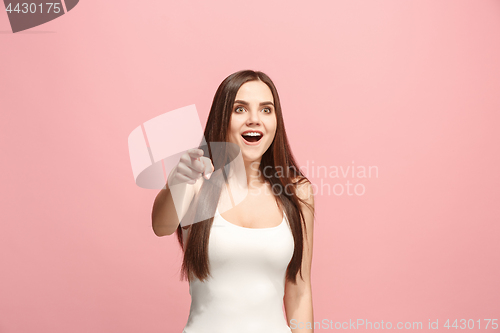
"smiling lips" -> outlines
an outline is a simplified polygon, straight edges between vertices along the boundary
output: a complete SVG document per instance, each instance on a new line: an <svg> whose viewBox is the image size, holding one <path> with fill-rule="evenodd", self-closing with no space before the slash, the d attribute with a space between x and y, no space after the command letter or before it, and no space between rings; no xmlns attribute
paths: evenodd
<svg viewBox="0 0 500 333"><path fill-rule="evenodd" d="M244 142L249 145L257 145L262 137L263 137L263 133L261 131L255 130L248 130L246 131L245 131L241 134Z"/></svg>

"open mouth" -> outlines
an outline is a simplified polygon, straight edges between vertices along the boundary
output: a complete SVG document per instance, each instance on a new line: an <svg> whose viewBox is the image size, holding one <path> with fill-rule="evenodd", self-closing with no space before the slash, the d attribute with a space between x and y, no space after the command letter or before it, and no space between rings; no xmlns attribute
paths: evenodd
<svg viewBox="0 0 500 333"><path fill-rule="evenodd" d="M248 132L243 134L242 135L243 139L248 142L253 143L259 142L262 137L262 134L257 132Z"/></svg>

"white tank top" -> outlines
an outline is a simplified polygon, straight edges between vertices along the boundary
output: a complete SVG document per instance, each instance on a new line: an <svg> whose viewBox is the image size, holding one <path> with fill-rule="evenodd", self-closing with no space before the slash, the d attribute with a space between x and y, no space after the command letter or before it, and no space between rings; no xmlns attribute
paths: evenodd
<svg viewBox="0 0 500 333"><path fill-rule="evenodd" d="M291 330L287 324L283 310L283 302L286 270L294 252L294 240L285 212L280 226L268 228L248 228L235 225L223 218L217 208L210 234L208 254L211 275L204 283L196 278L188 284L191 300L190 314L182 333L290 333ZM188 232L183 229L185 240Z"/></svg>

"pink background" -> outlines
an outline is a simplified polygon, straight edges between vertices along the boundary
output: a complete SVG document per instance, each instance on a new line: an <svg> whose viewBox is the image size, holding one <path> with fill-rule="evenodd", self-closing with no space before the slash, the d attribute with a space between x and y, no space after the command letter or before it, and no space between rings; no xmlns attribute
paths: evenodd
<svg viewBox="0 0 500 333"><path fill-rule="evenodd" d="M315 2L221 1L106 1L82 0L69 14L27 31L12 35L6 13L0 11L0 147L1 151L0 244L0 333L35 332L54 333L105 332L181 332L188 316L190 301L187 283L178 281L182 254L175 237L155 237L151 227L151 207L158 191L139 188L133 181L126 138L134 128L154 117L180 107L195 103L204 127L216 88L227 75L242 69L262 70L272 77L280 92L287 131L294 153L301 165L378 167L378 178L310 177L315 184L364 184L364 195L317 194L312 282L315 320L345 321L363 319L375 322L423 322L425 332L429 321L439 320L439 331L447 319L474 319L478 330L477 320L500 318L499 172L500 2L496 0L330 1Z"/></svg>

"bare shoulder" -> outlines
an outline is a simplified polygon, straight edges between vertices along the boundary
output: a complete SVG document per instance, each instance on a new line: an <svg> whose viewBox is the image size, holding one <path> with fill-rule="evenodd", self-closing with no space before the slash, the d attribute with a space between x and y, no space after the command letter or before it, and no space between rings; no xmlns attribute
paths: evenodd
<svg viewBox="0 0 500 333"><path fill-rule="evenodd" d="M308 179L304 177L297 177L292 180L296 187L297 191L297 195L300 199L304 200L309 203L313 202L314 198L313 194L312 185Z"/></svg>

